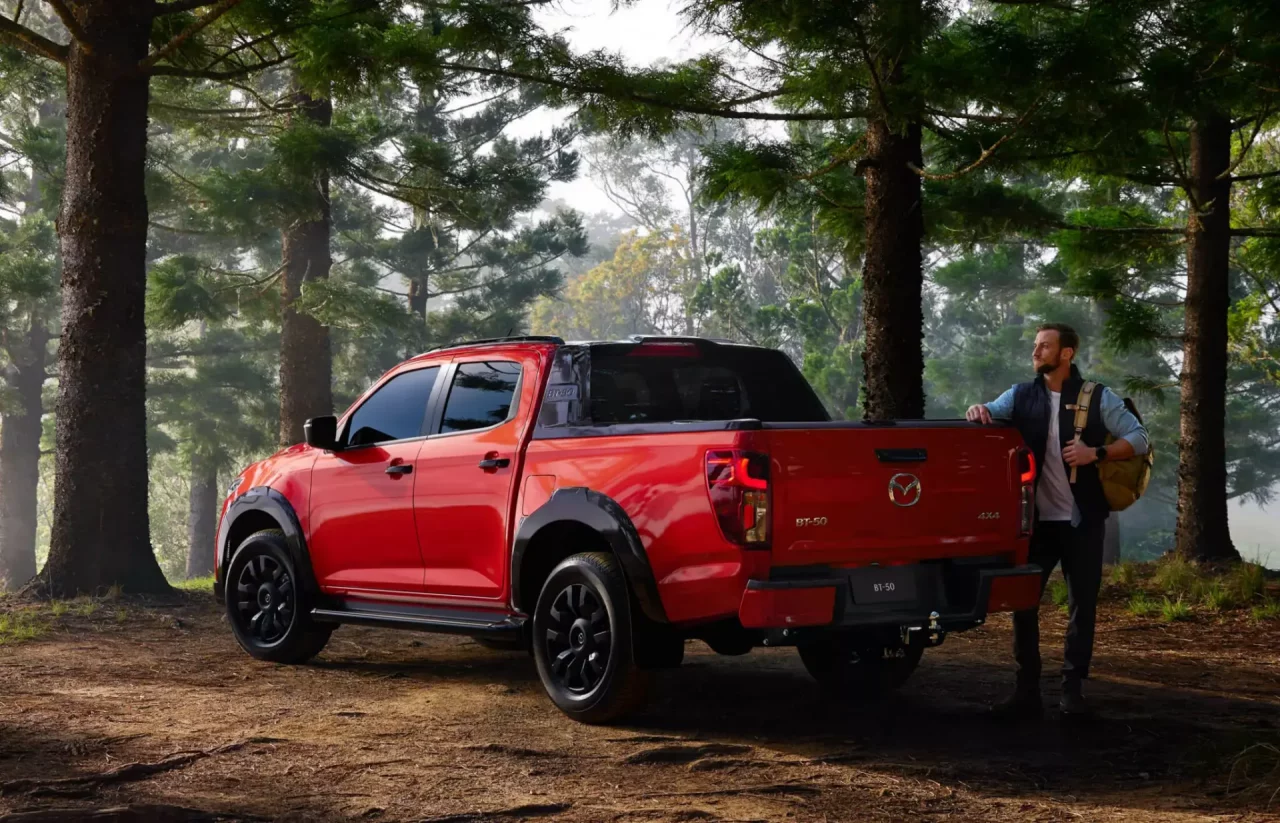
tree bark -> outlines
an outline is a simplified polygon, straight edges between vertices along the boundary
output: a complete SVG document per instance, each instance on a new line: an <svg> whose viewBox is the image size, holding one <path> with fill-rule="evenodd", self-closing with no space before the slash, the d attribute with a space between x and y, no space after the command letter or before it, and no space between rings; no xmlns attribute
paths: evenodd
<svg viewBox="0 0 1280 823"><path fill-rule="evenodd" d="M924 233L921 178L908 166L922 167L921 128L918 123L907 124L902 132L895 132L884 119L870 122L867 137L869 165L866 172L866 246L863 265L865 349L863 353L865 393L864 402L865 416L870 419L923 418L925 412L923 343L924 331L922 300L923 278L921 247Z"/></svg>
<svg viewBox="0 0 1280 823"><path fill-rule="evenodd" d="M280 379L280 441L283 446L303 441L305 421L309 418L332 413L332 364L329 329L311 315L299 312L294 307L302 292L303 284L328 278L331 266L330 248L331 218L328 173L321 170L314 178L315 197L313 210L288 224L282 231L283 249L283 304ZM331 124L332 106L328 99L315 99L300 91L294 96L299 115L320 126L327 127Z"/></svg>
<svg viewBox="0 0 1280 823"><path fill-rule="evenodd" d="M218 497L217 471L215 462L195 453L191 458L190 473L189 514L188 526L189 544L185 578L189 579L210 576L214 573L214 557L216 540Z"/></svg>
<svg viewBox="0 0 1280 823"><path fill-rule="evenodd" d="M1189 169L1191 196L1195 209L1188 223L1187 284L1181 388L1176 547L1181 556L1201 560L1239 560L1239 554L1231 540L1228 523L1225 430L1228 341L1230 222L1230 180L1225 178L1231 156L1231 124L1227 117L1215 116L1198 120L1191 129Z"/></svg>
<svg viewBox="0 0 1280 823"><path fill-rule="evenodd" d="M37 497L43 408L42 391L46 379L48 331L40 320L34 319L22 347L12 347L10 351L15 361L6 376L6 382L16 393L19 407L16 414L6 415L0 428L0 591L16 590L36 576Z"/></svg>
<svg viewBox="0 0 1280 823"><path fill-rule="evenodd" d="M90 43L71 43L67 67L67 140L65 178L58 227L62 260L62 331L59 349L59 386L55 410L57 435L54 514L49 559L39 578L41 590L58 597L92 593L117 584L127 591L161 593L170 590L149 543L145 393L145 253L148 212L144 189L149 81L136 67L147 54L154 5L150 0L85 0L72 7Z"/></svg>

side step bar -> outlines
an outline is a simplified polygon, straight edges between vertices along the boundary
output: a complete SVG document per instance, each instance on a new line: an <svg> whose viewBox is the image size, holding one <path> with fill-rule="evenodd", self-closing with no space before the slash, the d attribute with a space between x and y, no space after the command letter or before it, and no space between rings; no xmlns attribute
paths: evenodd
<svg viewBox="0 0 1280 823"><path fill-rule="evenodd" d="M397 606L388 608L379 604L354 603L346 602L339 608L317 608L312 610L311 617L318 622L365 625L494 638L507 637L517 638L522 635L527 617L491 615L454 609Z"/></svg>

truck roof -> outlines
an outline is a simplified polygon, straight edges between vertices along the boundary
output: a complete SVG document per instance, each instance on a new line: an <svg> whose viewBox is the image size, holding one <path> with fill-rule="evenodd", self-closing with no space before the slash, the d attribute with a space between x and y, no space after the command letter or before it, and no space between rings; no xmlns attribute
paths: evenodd
<svg viewBox="0 0 1280 823"><path fill-rule="evenodd" d="M449 344L434 347L410 359L410 362L445 352L458 352L474 349L497 346L565 346L637 345L651 342L680 343L714 346L732 346L744 348L761 348L756 346L722 338L706 338L685 336L643 335L636 334L620 340L581 340L567 341L560 337L548 335L525 335L480 339Z"/></svg>

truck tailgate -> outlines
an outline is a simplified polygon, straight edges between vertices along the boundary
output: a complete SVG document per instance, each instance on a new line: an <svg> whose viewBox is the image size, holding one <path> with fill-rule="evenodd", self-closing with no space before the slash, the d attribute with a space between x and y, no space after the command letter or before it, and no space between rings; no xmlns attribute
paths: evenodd
<svg viewBox="0 0 1280 823"><path fill-rule="evenodd" d="M889 564L959 556L1012 555L1020 533L1021 489L1017 450L1023 444L1015 429L946 421L915 421L886 425L838 423L766 425L764 435L773 470L773 566Z"/></svg>

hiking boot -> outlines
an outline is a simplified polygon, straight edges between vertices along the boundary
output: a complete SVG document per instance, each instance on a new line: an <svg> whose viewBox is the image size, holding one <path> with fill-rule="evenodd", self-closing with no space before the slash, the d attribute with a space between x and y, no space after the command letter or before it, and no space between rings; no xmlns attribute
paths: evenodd
<svg viewBox="0 0 1280 823"><path fill-rule="evenodd" d="M1015 690L1012 696L992 707L989 711L989 715L994 719L1005 722L1014 722L1036 720L1043 716L1043 703L1039 689L1020 687Z"/></svg>
<svg viewBox="0 0 1280 823"><path fill-rule="evenodd" d="M1083 696L1081 685L1076 682L1064 684L1059 706L1060 711L1063 716L1077 717L1081 718L1090 716L1094 713L1092 708Z"/></svg>

